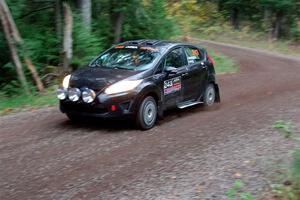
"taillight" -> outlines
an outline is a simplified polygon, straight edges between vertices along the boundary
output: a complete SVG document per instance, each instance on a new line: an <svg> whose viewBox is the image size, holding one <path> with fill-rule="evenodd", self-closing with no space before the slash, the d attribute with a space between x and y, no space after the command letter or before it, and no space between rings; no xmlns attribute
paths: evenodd
<svg viewBox="0 0 300 200"><path fill-rule="evenodd" d="M208 60L211 64L215 65L215 61L213 60L209 54L207 54L207 58Z"/></svg>

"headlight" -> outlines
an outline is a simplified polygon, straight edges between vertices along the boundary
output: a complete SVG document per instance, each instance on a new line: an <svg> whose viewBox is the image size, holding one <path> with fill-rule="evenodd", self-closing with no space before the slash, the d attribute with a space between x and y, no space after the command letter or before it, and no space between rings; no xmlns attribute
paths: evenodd
<svg viewBox="0 0 300 200"><path fill-rule="evenodd" d="M114 84L113 84L106 89L105 92L107 94L113 94L125 92L132 90L139 85L142 81L143 80L123 80L118 82Z"/></svg>
<svg viewBox="0 0 300 200"><path fill-rule="evenodd" d="M67 75L63 80L62 86L64 87L62 88L68 88L69 87L69 83L70 81L71 75Z"/></svg>
<svg viewBox="0 0 300 200"><path fill-rule="evenodd" d="M68 91L68 98L72 101L74 102L79 100L80 96L81 96L81 92L80 89L76 88L70 88Z"/></svg>
<svg viewBox="0 0 300 200"><path fill-rule="evenodd" d="M82 93L82 100L87 103L89 103L93 102L96 96L95 92L93 90L89 89L85 89Z"/></svg>
<svg viewBox="0 0 300 200"><path fill-rule="evenodd" d="M67 93L66 89L62 88L58 88L56 94L57 92L57 97L59 100L63 100L67 98Z"/></svg>

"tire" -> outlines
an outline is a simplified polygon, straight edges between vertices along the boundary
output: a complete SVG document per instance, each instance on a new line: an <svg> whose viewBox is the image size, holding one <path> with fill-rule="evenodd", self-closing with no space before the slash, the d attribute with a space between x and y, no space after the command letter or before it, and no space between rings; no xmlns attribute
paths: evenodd
<svg viewBox="0 0 300 200"><path fill-rule="evenodd" d="M157 104L155 100L152 96L147 96L142 102L139 107L136 118L136 123L139 128L143 130L147 130L152 128L155 124L157 117Z"/></svg>
<svg viewBox="0 0 300 200"><path fill-rule="evenodd" d="M216 97L216 92L215 88L213 84L208 84L205 90L204 96L203 99L204 106L211 106L215 103Z"/></svg>

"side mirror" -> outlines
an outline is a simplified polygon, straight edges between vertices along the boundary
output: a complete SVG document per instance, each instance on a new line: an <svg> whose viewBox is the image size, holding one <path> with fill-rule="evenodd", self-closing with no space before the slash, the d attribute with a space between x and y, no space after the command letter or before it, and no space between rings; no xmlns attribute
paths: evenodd
<svg viewBox="0 0 300 200"><path fill-rule="evenodd" d="M164 70L169 74L176 74L177 72L177 68L169 66L170 67L168 67Z"/></svg>

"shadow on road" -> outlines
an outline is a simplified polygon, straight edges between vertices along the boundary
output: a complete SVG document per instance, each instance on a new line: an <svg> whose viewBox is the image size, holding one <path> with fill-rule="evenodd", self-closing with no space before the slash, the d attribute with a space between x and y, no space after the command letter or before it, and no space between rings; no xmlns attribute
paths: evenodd
<svg viewBox="0 0 300 200"><path fill-rule="evenodd" d="M105 131L104 134L117 133L121 133L121 131L130 130L139 130L136 128L134 119L129 118L119 119L109 119L87 118L82 119L84 120L74 122L65 117L65 120L57 125L58 128L82 130L84 132L88 131L103 130ZM189 116L195 114L199 114L199 112L203 113L219 110L220 106L219 104L213 106L208 108L201 105L191 107L183 109L179 109L175 108L167 111L164 114L164 118L157 121L157 126L161 126L169 122L178 119L176 118L181 118Z"/></svg>

